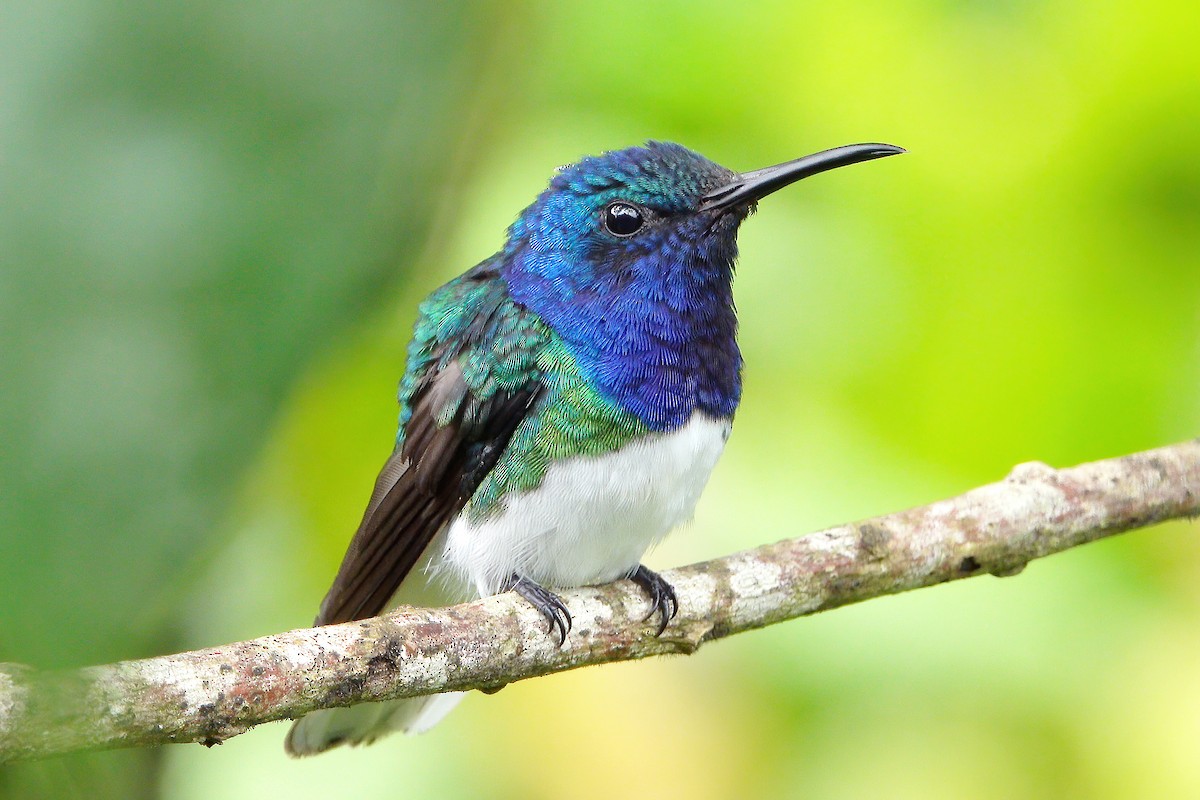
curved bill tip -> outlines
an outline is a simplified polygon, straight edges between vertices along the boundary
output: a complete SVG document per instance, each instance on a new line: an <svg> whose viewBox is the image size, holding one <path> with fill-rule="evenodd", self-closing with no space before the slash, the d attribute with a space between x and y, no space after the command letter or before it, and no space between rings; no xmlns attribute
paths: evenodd
<svg viewBox="0 0 1200 800"><path fill-rule="evenodd" d="M709 192L701 199L700 210L717 210L739 205L748 205L783 187L807 177L836 168L907 152L904 148L884 143L861 143L841 146L806 156L781 164L744 173L736 177L734 181Z"/></svg>

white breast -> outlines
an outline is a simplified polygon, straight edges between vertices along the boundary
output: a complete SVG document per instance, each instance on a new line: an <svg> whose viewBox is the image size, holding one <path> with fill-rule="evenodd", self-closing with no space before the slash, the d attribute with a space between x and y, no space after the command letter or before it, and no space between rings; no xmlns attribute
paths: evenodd
<svg viewBox="0 0 1200 800"><path fill-rule="evenodd" d="M604 583L632 573L648 548L690 517L729 434L730 422L696 413L682 428L669 433L648 435L604 456L581 456L551 463L541 484L535 490L506 497L503 510L474 525L462 515L451 524L439 568L446 568L484 595L496 593L514 573L549 587L566 587Z"/></svg>

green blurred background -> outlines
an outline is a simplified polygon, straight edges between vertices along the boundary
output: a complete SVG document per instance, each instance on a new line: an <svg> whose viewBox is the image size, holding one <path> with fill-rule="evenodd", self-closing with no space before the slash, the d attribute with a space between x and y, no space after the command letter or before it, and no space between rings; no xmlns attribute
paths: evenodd
<svg viewBox="0 0 1200 800"><path fill-rule="evenodd" d="M747 387L732 441L691 526L649 557L658 569L949 496L1034 458L1062 466L1183 440L1200 432L1200 11L1196 3L1073 2L661 3L129 2L57 0L0 5L0 659L61 667L206 646L306 625L322 596L394 434L394 393L417 300L495 250L505 227L563 162L654 137L680 141L735 169L756 168L844 142L884 140L908 147L909 156L829 174L770 198L744 229L738 286ZM1200 551L1193 526L1179 522L1039 561L1015 580L978 579L874 602L739 637L681 658L579 671L472 698L433 733L297 762L282 755L283 724L265 726L211 750L195 746L86 755L0 769L0 796L17 798L666 797L1200 797Z"/></svg>

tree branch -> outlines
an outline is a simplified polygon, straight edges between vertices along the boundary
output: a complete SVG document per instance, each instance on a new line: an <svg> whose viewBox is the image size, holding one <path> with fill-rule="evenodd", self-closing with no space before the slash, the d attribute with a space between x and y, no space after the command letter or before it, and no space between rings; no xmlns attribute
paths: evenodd
<svg viewBox="0 0 1200 800"><path fill-rule="evenodd" d="M648 606L644 595L628 581L563 593L576 625L565 646L557 647L541 616L511 593L445 609L405 609L380 618L285 633L204 650L57 673L39 673L19 665L0 665L0 763L82 750L185 742L218 743L263 722L299 716L314 709L452 690L495 688L510 682L587 665L694 651L704 642L862 600L985 573L1015 575L1029 561L1106 536L1166 520L1200 515L1200 440L1057 471L1039 462L1020 465L1004 480L934 504L831 529L664 573L677 589L680 612L661 638L653 637L653 625L639 623Z"/></svg>

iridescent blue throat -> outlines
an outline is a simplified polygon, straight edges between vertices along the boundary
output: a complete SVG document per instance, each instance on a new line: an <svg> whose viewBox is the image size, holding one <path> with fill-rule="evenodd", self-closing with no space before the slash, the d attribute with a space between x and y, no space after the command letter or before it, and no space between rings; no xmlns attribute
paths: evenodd
<svg viewBox="0 0 1200 800"><path fill-rule="evenodd" d="M740 219L730 216L718 220L711 230L689 230L713 222L699 217L684 225L645 233L634 248L622 241L619 246L600 236L565 239L552 248L531 246L528 239L510 240L511 257L503 271L513 298L542 317L563 339L577 359L580 369L600 394L634 415L654 431L669 431L684 425L696 410L721 419L732 416L740 400L742 359L736 343L736 323L731 286L733 263L736 256L735 232Z"/></svg>

